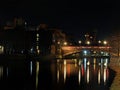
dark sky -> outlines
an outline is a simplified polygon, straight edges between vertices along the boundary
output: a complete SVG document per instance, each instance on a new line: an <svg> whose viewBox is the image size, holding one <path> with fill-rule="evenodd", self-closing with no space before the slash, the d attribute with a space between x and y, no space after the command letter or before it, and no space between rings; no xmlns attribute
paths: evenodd
<svg viewBox="0 0 120 90"><path fill-rule="evenodd" d="M0 3L0 21L1 23L6 20L10 19L14 17L23 17L29 23L27 24L35 25L33 24L37 25L40 23L47 23L49 26L56 27L63 29L63 31L69 32L77 36L78 37L86 31L97 30L99 36L103 36L108 35L113 31L120 28L120 9L119 5L120 5L119 1L113 0L77 0L72 0L74 1L68 0L26 0L1 0Z"/></svg>

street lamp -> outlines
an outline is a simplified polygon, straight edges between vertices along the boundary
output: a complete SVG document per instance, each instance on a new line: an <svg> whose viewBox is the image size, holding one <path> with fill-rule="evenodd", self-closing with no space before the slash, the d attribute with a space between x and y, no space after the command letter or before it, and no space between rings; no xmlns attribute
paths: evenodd
<svg viewBox="0 0 120 90"><path fill-rule="evenodd" d="M100 44L101 42L99 39L98 43Z"/></svg>
<svg viewBox="0 0 120 90"><path fill-rule="evenodd" d="M80 40L77 42L80 44L83 42Z"/></svg>
<svg viewBox="0 0 120 90"><path fill-rule="evenodd" d="M107 41L103 41L103 44L106 45L107 45L108 42Z"/></svg>
<svg viewBox="0 0 120 90"><path fill-rule="evenodd" d="M63 45L67 45L67 42L64 42Z"/></svg>
<svg viewBox="0 0 120 90"><path fill-rule="evenodd" d="M88 44L86 45L90 45L90 41L85 42Z"/></svg>

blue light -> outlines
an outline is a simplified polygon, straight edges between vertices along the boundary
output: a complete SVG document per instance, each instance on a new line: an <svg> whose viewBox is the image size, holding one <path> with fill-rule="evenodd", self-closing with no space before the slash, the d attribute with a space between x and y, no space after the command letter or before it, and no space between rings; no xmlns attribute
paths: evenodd
<svg viewBox="0 0 120 90"><path fill-rule="evenodd" d="M84 55L87 55L87 51L85 50L83 51Z"/></svg>

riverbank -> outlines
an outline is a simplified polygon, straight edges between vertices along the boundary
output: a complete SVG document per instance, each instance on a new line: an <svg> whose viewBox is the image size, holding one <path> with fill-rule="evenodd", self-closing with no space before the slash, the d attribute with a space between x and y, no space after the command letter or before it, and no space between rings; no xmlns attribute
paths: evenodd
<svg viewBox="0 0 120 90"><path fill-rule="evenodd" d="M120 90L120 58L111 58L110 65L109 63L110 68L116 72L116 74L112 83L110 87L110 90Z"/></svg>

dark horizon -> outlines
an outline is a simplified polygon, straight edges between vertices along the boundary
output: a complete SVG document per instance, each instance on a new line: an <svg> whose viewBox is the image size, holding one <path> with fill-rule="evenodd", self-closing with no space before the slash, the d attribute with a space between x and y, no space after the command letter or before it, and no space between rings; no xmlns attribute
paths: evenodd
<svg viewBox="0 0 120 90"><path fill-rule="evenodd" d="M119 24L120 24L120 16L118 4L118 1L93 1L83 1L79 2L67 1L53 1L55 0L49 1L45 0L37 1L21 0L21 1L14 0L8 1L10 0L5 0L1 2L0 7L1 14L0 15L0 22L1 24L6 21L8 20L8 21L14 18L15 17L21 17L27 21L28 25L39 25L40 23L44 23L48 24L48 26L59 28L66 32L72 33L73 34L77 37L78 37L83 33L87 31L95 30L96 29L100 38L106 38L106 35L109 35L116 30L120 28ZM100 37L101 36L103 37Z"/></svg>

